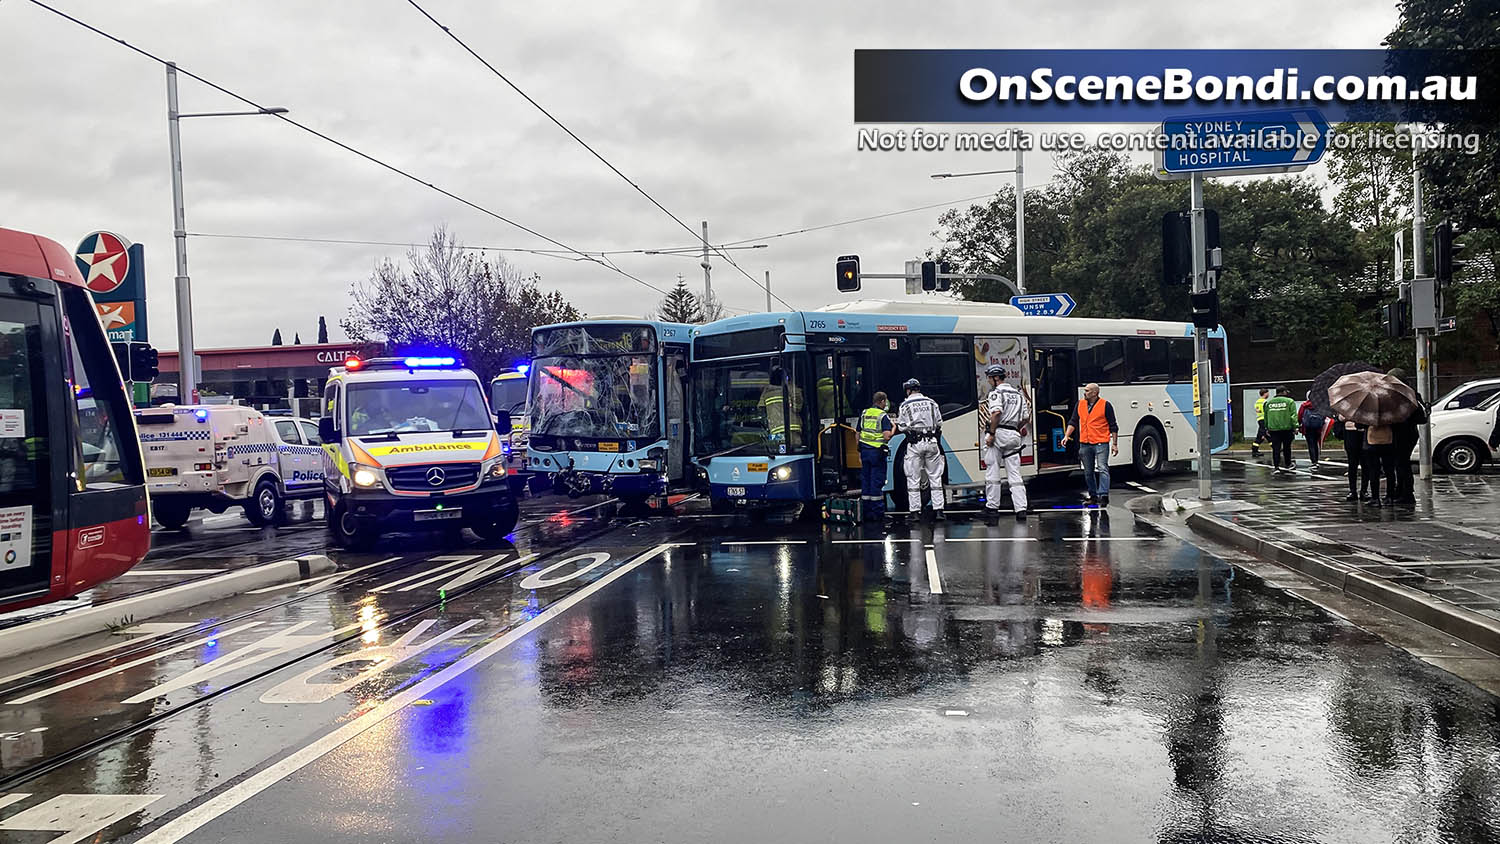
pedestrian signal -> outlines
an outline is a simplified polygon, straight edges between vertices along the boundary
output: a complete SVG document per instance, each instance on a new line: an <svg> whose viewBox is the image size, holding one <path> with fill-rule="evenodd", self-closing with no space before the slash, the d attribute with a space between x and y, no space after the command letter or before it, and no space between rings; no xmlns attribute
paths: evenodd
<svg viewBox="0 0 1500 844"><path fill-rule="evenodd" d="M1220 325L1218 293L1216 288L1199 293L1191 293L1191 302L1193 317L1193 324L1199 328L1214 329Z"/></svg>

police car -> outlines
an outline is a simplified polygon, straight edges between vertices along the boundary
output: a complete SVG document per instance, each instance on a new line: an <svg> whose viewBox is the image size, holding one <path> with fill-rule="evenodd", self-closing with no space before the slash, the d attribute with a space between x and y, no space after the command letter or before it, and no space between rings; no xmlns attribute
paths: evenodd
<svg viewBox="0 0 1500 844"><path fill-rule="evenodd" d="M320 421L329 527L335 541L348 548L370 548L383 531L470 528L484 540L497 541L512 531L518 519L517 498L509 482L513 468L507 465L511 416L504 412L492 417L480 379L450 356L410 356L402 358L347 359L344 366L332 368L323 396L323 416Z"/></svg>
<svg viewBox="0 0 1500 844"><path fill-rule="evenodd" d="M317 497L323 490L322 452L315 422L291 417L269 418L253 408L234 405L163 406L136 410L135 414L146 466L152 515L161 526L171 529L182 528L195 507L221 513L233 506L243 506L246 517L256 526L272 525L283 519L285 500Z"/></svg>

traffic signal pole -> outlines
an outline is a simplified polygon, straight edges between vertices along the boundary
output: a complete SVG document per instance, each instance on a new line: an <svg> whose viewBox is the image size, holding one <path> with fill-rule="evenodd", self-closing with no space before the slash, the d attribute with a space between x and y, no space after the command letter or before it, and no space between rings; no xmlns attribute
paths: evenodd
<svg viewBox="0 0 1500 844"><path fill-rule="evenodd" d="M1212 477L1211 454L1212 448L1211 423L1213 410L1211 365L1208 348L1208 329L1195 325L1194 334L1196 353L1196 383L1199 399L1197 432L1198 436L1198 483L1200 500L1212 499ZM1202 173L1194 172L1190 178L1190 196L1192 263L1192 293L1202 293L1208 291L1205 219Z"/></svg>
<svg viewBox="0 0 1500 844"><path fill-rule="evenodd" d="M1426 278L1425 257L1426 231L1421 176L1414 146L1412 158L1413 202L1413 278ZM1414 328L1416 367L1415 376L1418 396L1425 408L1429 408L1433 397L1430 379L1430 336L1426 328ZM1424 481L1432 478L1432 451L1430 422L1424 421L1419 428L1419 475ZM1412 321L1415 326L1418 321L1414 312Z"/></svg>

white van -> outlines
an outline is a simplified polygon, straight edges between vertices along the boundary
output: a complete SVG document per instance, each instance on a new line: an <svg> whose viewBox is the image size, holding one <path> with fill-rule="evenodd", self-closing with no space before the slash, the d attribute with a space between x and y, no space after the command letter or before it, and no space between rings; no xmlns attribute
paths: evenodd
<svg viewBox="0 0 1500 844"><path fill-rule="evenodd" d="M402 358L350 359L329 372L319 430L323 442L327 520L335 542L347 548L370 548L382 532L437 529L455 531L468 527L486 541L497 542L513 530L519 517L517 499L509 480L516 469L508 465L510 415L492 416L480 378L450 357L411 357Z"/></svg>
<svg viewBox="0 0 1500 844"><path fill-rule="evenodd" d="M221 513L233 506L244 506L246 518L259 527L281 521L286 499L316 498L323 489L322 453L316 424L310 420L287 417L267 417L253 408L234 405L165 406L138 409L135 413L145 460L152 513L159 524L170 529L182 528L194 507Z"/></svg>

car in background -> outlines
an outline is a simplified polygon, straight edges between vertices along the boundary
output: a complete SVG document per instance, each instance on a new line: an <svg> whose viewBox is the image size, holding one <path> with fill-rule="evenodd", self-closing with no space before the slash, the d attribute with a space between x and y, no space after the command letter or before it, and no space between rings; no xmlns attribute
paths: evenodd
<svg viewBox="0 0 1500 844"><path fill-rule="evenodd" d="M1432 404L1432 411L1455 410L1473 408L1500 392L1500 378L1486 378L1463 383Z"/></svg>
<svg viewBox="0 0 1500 844"><path fill-rule="evenodd" d="M1434 459L1439 467L1449 472L1472 473L1480 471L1486 462L1497 460L1500 456L1489 445L1496 421L1496 409L1500 404L1500 391L1496 391L1475 406L1448 409L1448 404L1455 399L1447 399L1431 413L1431 437Z"/></svg>

